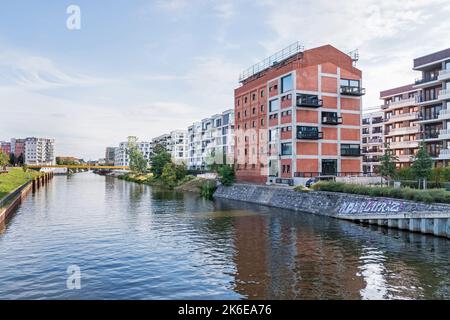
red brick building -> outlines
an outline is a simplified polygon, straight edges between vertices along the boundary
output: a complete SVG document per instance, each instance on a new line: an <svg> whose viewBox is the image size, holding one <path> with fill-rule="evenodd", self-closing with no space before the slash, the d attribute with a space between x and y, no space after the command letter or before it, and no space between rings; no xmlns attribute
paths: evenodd
<svg viewBox="0 0 450 320"><path fill-rule="evenodd" d="M358 173L362 171L362 165L360 153L361 117L361 97L366 92L361 86L362 72L353 66L354 60L351 56L340 51L330 45L323 46L306 51L297 43L246 70L240 77L241 86L235 90L235 133L236 137L235 150L236 176L238 180L259 183L300 183L302 178L320 175L337 175Z"/></svg>

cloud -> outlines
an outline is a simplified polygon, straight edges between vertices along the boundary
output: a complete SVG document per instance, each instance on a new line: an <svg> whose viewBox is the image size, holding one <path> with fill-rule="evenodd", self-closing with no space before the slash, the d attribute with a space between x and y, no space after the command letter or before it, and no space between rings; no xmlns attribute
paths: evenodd
<svg viewBox="0 0 450 320"><path fill-rule="evenodd" d="M275 52L299 39L308 49L314 47L329 43L346 52L359 48L360 54L360 59L358 67L363 70L364 76L363 80L368 91L364 101L367 106L380 104L378 91L391 87L399 86L413 82L414 78L420 76L411 71L413 58L448 47L450 39L448 14L442 8L449 3L445 0L417 0L413 1L393 0L361 0L357 1L341 0L288 0L283 2L283 6L278 5L278 1L268 1L259 2L268 13L266 24L271 32L260 43L268 55Z"/></svg>

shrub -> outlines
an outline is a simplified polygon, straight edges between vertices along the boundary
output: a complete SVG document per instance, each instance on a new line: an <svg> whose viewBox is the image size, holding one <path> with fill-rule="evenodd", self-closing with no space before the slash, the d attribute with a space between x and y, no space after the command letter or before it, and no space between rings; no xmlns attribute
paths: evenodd
<svg viewBox="0 0 450 320"><path fill-rule="evenodd" d="M165 186L170 189L174 188L176 186L177 182L176 165L172 163L167 163L163 168L161 176L161 179Z"/></svg>
<svg viewBox="0 0 450 320"><path fill-rule="evenodd" d="M348 184L337 182L320 182L312 186L313 189L319 191L340 192L354 194L365 195L373 197L383 197L396 198L421 202L430 203L436 202L443 203L450 203L450 192L443 189L437 189L421 190L409 188L376 187L353 184ZM294 190L301 192L301 189L297 188Z"/></svg>
<svg viewBox="0 0 450 320"><path fill-rule="evenodd" d="M201 186L200 187L200 195L204 198L210 200L214 199L213 198L214 192L215 192L217 188L216 183L214 180L208 180L204 182L203 182Z"/></svg>
<svg viewBox="0 0 450 320"><path fill-rule="evenodd" d="M235 181L235 172L233 167L232 166L224 165L219 168L217 172L218 172L220 182L225 186L229 186L233 184Z"/></svg>

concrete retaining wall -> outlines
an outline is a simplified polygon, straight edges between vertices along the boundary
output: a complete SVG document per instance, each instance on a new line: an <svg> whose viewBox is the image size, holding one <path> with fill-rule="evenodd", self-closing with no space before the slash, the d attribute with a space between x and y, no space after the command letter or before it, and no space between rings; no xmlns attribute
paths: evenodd
<svg viewBox="0 0 450 320"><path fill-rule="evenodd" d="M53 173L46 173L41 176L30 181L21 186L7 196L1 200L0 207L0 223L4 223L10 216L18 206L22 203L24 198L28 195L30 191L35 191L42 187L50 181L54 177Z"/></svg>
<svg viewBox="0 0 450 320"><path fill-rule="evenodd" d="M444 204L429 204L390 198L378 198L340 193L324 192L297 192L290 188L269 186L242 184L236 184L230 187L219 186L213 197L235 200L304 212L329 216L341 219L377 224L390 227L450 237L450 205Z"/></svg>

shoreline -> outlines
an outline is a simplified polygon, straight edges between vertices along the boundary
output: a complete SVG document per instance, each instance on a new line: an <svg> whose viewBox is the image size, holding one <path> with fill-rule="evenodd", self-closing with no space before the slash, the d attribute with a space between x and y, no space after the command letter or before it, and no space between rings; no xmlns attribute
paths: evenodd
<svg viewBox="0 0 450 320"><path fill-rule="evenodd" d="M257 204L300 212L320 215L359 223L379 225L387 227L433 235L450 239L450 205L438 203L430 204L401 199L381 197L371 197L345 193L321 191L300 192L289 188L283 188L271 186L246 184L235 184L230 187L219 186L213 198L227 199Z"/></svg>

